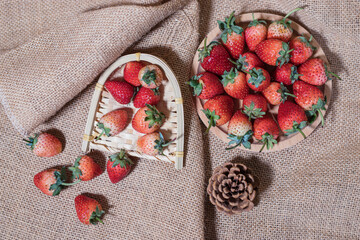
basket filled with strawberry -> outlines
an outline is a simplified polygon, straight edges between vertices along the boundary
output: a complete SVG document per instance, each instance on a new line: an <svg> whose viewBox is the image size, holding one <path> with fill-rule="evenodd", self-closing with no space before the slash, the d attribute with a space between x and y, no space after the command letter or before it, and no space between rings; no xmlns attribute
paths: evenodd
<svg viewBox="0 0 360 240"><path fill-rule="evenodd" d="M115 153L124 151L131 156L164 161L174 164L177 169L181 169L183 165L184 127L183 104L180 88L176 78L169 66L161 58L148 54L136 53L122 56L104 71L96 85L90 108L83 140L82 151L87 152L92 149Z"/></svg>
<svg viewBox="0 0 360 240"><path fill-rule="evenodd" d="M226 150L239 148L251 151L277 151L294 145L309 136L318 125L324 125L324 116L331 98L332 80L339 77L330 71L328 61L321 47L306 29L287 18L302 8L296 8L284 17L279 15L264 13L249 13L235 16L234 12L223 21L218 20L218 27L212 30L204 39L194 57L192 68L191 78L188 83L192 89L198 114L208 130L227 143Z"/></svg>

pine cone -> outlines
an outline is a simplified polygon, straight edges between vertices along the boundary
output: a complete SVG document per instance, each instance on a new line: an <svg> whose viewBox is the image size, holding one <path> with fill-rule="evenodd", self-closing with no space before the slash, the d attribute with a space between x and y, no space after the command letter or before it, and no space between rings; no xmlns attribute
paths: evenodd
<svg viewBox="0 0 360 240"><path fill-rule="evenodd" d="M256 192L258 184L257 178L252 175L250 170L246 166L242 164L235 164L228 162L216 168L212 176L209 180L209 184L207 188L207 193L209 194L211 203L214 204L219 211L223 211L230 215L235 214L239 214L245 211L250 211L254 206L253 202L256 196Z"/></svg>

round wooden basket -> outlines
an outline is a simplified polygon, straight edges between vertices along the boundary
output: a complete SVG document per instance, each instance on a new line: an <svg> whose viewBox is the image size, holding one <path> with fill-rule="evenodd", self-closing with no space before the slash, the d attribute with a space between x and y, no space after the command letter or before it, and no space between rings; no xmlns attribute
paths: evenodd
<svg viewBox="0 0 360 240"><path fill-rule="evenodd" d="M278 140L278 144L275 144L273 148L269 150L265 149L262 151L278 151L292 146L298 143L304 139L300 133L296 133L289 136L281 135ZM211 130L216 136L228 144L229 141L227 133L227 124L217 127L212 127ZM281 20L284 16L266 13L254 13L255 19L265 20L268 24L272 21ZM208 120L204 113L202 112L205 101L195 97L194 98L198 114L204 124L208 127ZM236 24L244 28L244 30L252 20L252 13L246 13L236 17ZM312 57L313 58L321 58L327 64L329 64L324 52L321 47L314 38L311 43L316 49ZM332 80L328 80L324 85L320 87L327 99L327 102L325 108L327 109L331 99L332 85ZM294 36L303 35L308 38L312 35L303 27L295 22L291 22L291 26L294 30ZM194 57L192 67L191 76L198 74L204 71L198 60L199 52L197 51ZM207 42L209 43L214 40L219 41L221 32L220 28L214 28L207 36ZM321 122L319 116L314 122L303 129L304 135L309 136ZM258 142L254 139L254 143L251 145L251 149L247 149L241 146L241 149L249 151L254 151L259 152L263 144ZM278 106L273 106L268 103L269 111L275 118L278 111ZM242 100L238 100L239 107L242 107ZM204 44L203 40L198 48L203 48ZM325 110L321 110L324 116L326 111Z"/></svg>
<svg viewBox="0 0 360 240"><path fill-rule="evenodd" d="M184 125L183 102L179 85L175 75L165 61L153 55L141 53L136 53L123 56L118 59L103 72L98 81L95 88L90 107L82 145L82 151L87 152L93 149L114 153L122 149L126 149L129 155L142 158L165 161L174 164L176 169L180 169L183 167L184 131ZM96 138L101 132L97 127L98 120L105 114L119 108L125 109L132 118L138 109L134 107L132 102L126 105L119 104L103 86L107 79L109 80L123 77L123 70L126 63L132 61L141 61L158 65L163 71L165 78L160 86L161 100L157 106L158 109L165 114L166 119L160 130L166 139L177 139L164 150L164 155L152 156L143 154L137 151L136 143L138 138L144 135L134 130L130 122L124 130L118 134L110 137L102 136L98 141Z"/></svg>

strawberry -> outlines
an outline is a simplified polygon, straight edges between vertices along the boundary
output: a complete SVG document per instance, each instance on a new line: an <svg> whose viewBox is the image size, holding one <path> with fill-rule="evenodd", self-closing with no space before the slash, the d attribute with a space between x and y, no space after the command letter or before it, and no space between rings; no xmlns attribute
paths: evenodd
<svg viewBox="0 0 360 240"><path fill-rule="evenodd" d="M308 60L304 63L299 66L298 70L299 74L303 74L299 78L303 81L313 85L319 86L324 84L329 78L330 80L330 74L341 80L341 78L337 75L329 71L328 72L327 66L322 59L318 58L314 58Z"/></svg>
<svg viewBox="0 0 360 240"><path fill-rule="evenodd" d="M267 102L265 98L262 95L258 94L250 94L246 96L243 101L243 108L244 106L243 112L248 116L249 120L263 117L267 111L268 110L267 106Z"/></svg>
<svg viewBox="0 0 360 240"><path fill-rule="evenodd" d="M239 59L235 62L231 60L232 63L235 64L236 68L240 71L240 70L247 71L255 67L263 67L264 65L257 55L251 52L248 52L238 56L240 57L238 58Z"/></svg>
<svg viewBox="0 0 360 240"><path fill-rule="evenodd" d="M66 179L65 168L62 168L61 171L60 171L56 169L51 169L45 170L35 175L33 180L36 187L40 189L44 194L51 196L55 196L59 194L65 184L64 182Z"/></svg>
<svg viewBox="0 0 360 240"><path fill-rule="evenodd" d="M261 42L266 39L267 34L267 30L266 23L264 20L260 20L254 19L254 15L252 12L252 15L253 21L250 22L248 26L245 30L245 37L246 43L250 51L255 51L257 45Z"/></svg>
<svg viewBox="0 0 360 240"><path fill-rule="evenodd" d="M48 133L42 133L38 134L35 134L34 137L29 137L29 139L23 139L33 152L36 155L40 157L51 157L61 153L62 149L62 145L59 139L56 137Z"/></svg>
<svg viewBox="0 0 360 240"><path fill-rule="evenodd" d="M221 80L224 86L225 92L232 97L238 99L243 99L249 92L249 88L246 81L245 74L241 72L240 72L236 69L232 68L230 72L225 71L224 75L222 75L222 80Z"/></svg>
<svg viewBox="0 0 360 240"><path fill-rule="evenodd" d="M296 132L300 132L305 139L306 137L304 133L303 133L301 129L303 129L307 124L307 117L303 109L298 105L294 103L289 101L285 101L284 103L281 103L278 110L278 114L277 118L279 125L280 129L286 134L284 135L289 135Z"/></svg>
<svg viewBox="0 0 360 240"><path fill-rule="evenodd" d="M276 39L267 39L258 44L255 50L255 52L260 59L267 64L273 66L279 66L280 64L280 67L284 64L289 62L290 56L290 52L294 50L292 49L290 50L288 44L280 40Z"/></svg>
<svg viewBox="0 0 360 240"><path fill-rule="evenodd" d="M142 86L135 96L133 101L134 107L139 108L145 107L147 105L145 104L154 105L152 106L157 105L160 100L160 93L158 88L152 89L147 88Z"/></svg>
<svg viewBox="0 0 360 240"><path fill-rule="evenodd" d="M220 76L226 71L230 71L232 67L234 67L233 63L230 62L230 56L226 49L220 43L215 41L211 42L207 47L206 42L206 37L204 41L204 46L203 48L198 50L199 52L199 60L203 69L210 72L214 73Z"/></svg>
<svg viewBox="0 0 360 240"><path fill-rule="evenodd" d="M253 133L252 130L252 125L250 121L246 115L241 112L241 110L237 110L233 116L231 118L229 122L228 129L228 135L229 135L228 139L230 139L229 145L234 145L231 147L226 148L226 150L234 149L238 146L243 145L245 148L250 149L252 144L248 141L251 139Z"/></svg>
<svg viewBox="0 0 360 240"><path fill-rule="evenodd" d="M258 140L264 144L260 150L260 153L264 148L266 146L268 150L273 147L273 145L277 143L276 139L277 139L280 133L277 123L275 122L271 116L267 115L262 118L259 118L254 121L254 126L253 124L254 132L254 137Z"/></svg>
<svg viewBox="0 0 360 240"><path fill-rule="evenodd" d="M193 88L194 92L194 97L195 95L197 96L201 99L209 99L217 95L224 93L224 89L219 79L215 74L208 72L204 72L199 74L192 77L189 82L186 82Z"/></svg>
<svg viewBox="0 0 360 240"><path fill-rule="evenodd" d="M222 31L221 35L221 39L225 48L227 49L230 54L234 59L238 59L240 54L242 54L244 49L245 44L245 40L243 31L244 31L242 27L236 25L235 22L236 18L234 16L235 11L233 11L230 16L223 21L218 20L219 29Z"/></svg>
<svg viewBox="0 0 360 240"><path fill-rule="evenodd" d="M97 138L98 140L104 134L107 136L111 136L116 135L125 129L126 126L128 121L128 115L126 111L121 109L117 109L110 112L102 116L99 121L97 125L102 132L100 134Z"/></svg>
<svg viewBox="0 0 360 240"><path fill-rule="evenodd" d="M280 67L278 66L275 71L275 80L286 85L290 85L294 83L295 81L299 79L300 74L297 71L297 67L294 65L290 63L287 63Z"/></svg>
<svg viewBox="0 0 360 240"><path fill-rule="evenodd" d="M68 168L73 174L73 179L79 179L82 181L88 181L102 174L102 171L99 165L96 163L94 161L90 156L85 155L77 158L73 166Z"/></svg>
<svg viewBox="0 0 360 240"><path fill-rule="evenodd" d="M151 64L151 65L144 66L139 72L138 77L139 80L142 86L144 87L153 89L159 87L161 84L164 78L162 70L156 65Z"/></svg>
<svg viewBox="0 0 360 240"><path fill-rule="evenodd" d="M75 199L75 207L78 218L81 222L87 225L91 224L95 225L99 222L103 224L103 221L99 218L105 213L102 209L102 207L97 200L91 198L84 195L78 195Z"/></svg>
<svg viewBox="0 0 360 240"><path fill-rule="evenodd" d="M294 49L291 53L290 61L295 65L299 65L303 63L312 56L313 52L317 49L309 43L312 41L312 35L308 41L304 36L297 36L290 41L289 45L290 49Z"/></svg>
<svg viewBox="0 0 360 240"><path fill-rule="evenodd" d="M107 170L110 181L115 184L127 176L131 169L131 165L133 165L133 163L129 157L127 155L124 149L121 149L119 153L114 154L110 156L108 161L107 164Z"/></svg>
<svg viewBox="0 0 360 240"><path fill-rule="evenodd" d="M262 91L262 93L268 102L273 105L277 105L286 100L288 96L296 97L295 95L291 94L287 88L281 82L281 84L277 82L271 82L271 83L269 86L269 87Z"/></svg>
<svg viewBox="0 0 360 240"><path fill-rule="evenodd" d="M306 113L310 119L310 123L314 121L316 119L316 115L319 115L321 117L322 127L324 124L324 118L322 113L321 110L325 110L326 98L321 90L315 86L309 84L302 81L297 81L293 86L293 90L296 95L295 101L299 105L305 110L306 110Z"/></svg>
<svg viewBox="0 0 360 240"><path fill-rule="evenodd" d="M164 121L165 115L157 110L156 107L146 104L146 106L144 107L139 109L136 113L132 121L132 127L137 131L144 134L149 133L155 132L156 131L160 128Z"/></svg>
<svg viewBox="0 0 360 240"><path fill-rule="evenodd" d="M270 74L264 69L259 67L255 67L251 69L249 70L251 71L244 71L247 73L246 76L247 83L250 88L255 91L262 91L267 88L270 84Z"/></svg>
<svg viewBox="0 0 360 240"><path fill-rule="evenodd" d="M147 134L141 137L137 140L137 145L138 151L151 156L161 155L165 155L163 153L164 148L171 144L174 140L170 141L166 141L163 136L161 132L155 132L153 133Z"/></svg>
<svg viewBox="0 0 360 240"><path fill-rule="evenodd" d="M105 82L105 87L117 102L121 104L129 104L134 94L134 88L132 85L125 81L114 80L110 80Z"/></svg>
<svg viewBox="0 0 360 240"><path fill-rule="evenodd" d="M234 110L234 103L232 98L226 95L219 95L207 101L204 105L204 109L202 110L206 116L209 120L209 125L206 131L206 134L212 126L219 126L223 125L228 122L233 114Z"/></svg>
<svg viewBox="0 0 360 240"><path fill-rule="evenodd" d="M141 84L138 77L139 75L140 70L144 67L145 64L143 62L137 61L133 61L126 63L124 70L124 77L123 75L124 80L134 86L141 86Z"/></svg>
<svg viewBox="0 0 360 240"><path fill-rule="evenodd" d="M302 8L296 8L288 13L282 20L272 22L269 26L268 29L267 35L267 39L277 39L287 42L291 39L293 32L293 30L290 25L291 25L291 21L286 19L294 12L304 9Z"/></svg>

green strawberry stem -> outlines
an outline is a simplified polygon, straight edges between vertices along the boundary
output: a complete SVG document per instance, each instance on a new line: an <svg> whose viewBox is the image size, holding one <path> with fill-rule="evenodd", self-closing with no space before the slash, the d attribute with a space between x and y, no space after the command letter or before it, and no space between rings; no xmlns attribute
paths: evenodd
<svg viewBox="0 0 360 240"><path fill-rule="evenodd" d="M235 145L234 146L225 148L225 150L231 150L241 145L242 143L243 142L239 141L240 142Z"/></svg>
<svg viewBox="0 0 360 240"><path fill-rule="evenodd" d="M303 10L303 8L297 8L295 9L294 9L287 14L283 19L283 22L287 21L286 20L291 14L300 10Z"/></svg>
<svg viewBox="0 0 360 240"><path fill-rule="evenodd" d="M332 72L328 71L326 72L332 75L337 78L337 79L342 80L338 75Z"/></svg>
<svg viewBox="0 0 360 240"><path fill-rule="evenodd" d="M98 136L94 139L99 140L104 133L105 133L105 129L102 129L102 131L99 136Z"/></svg>
<svg viewBox="0 0 360 240"><path fill-rule="evenodd" d="M262 152L265 146L266 144L267 146L267 140L265 140L262 146L262 147L259 152Z"/></svg>
<svg viewBox="0 0 360 240"><path fill-rule="evenodd" d="M62 182L61 185L66 186L71 186L79 183L80 181L81 183L81 179L78 179L78 180L72 183L66 183Z"/></svg>
<svg viewBox="0 0 360 240"><path fill-rule="evenodd" d="M205 133L206 134L208 134L209 131L212 126L209 122L209 125L206 130Z"/></svg>
<svg viewBox="0 0 360 240"><path fill-rule="evenodd" d="M301 133L305 140L306 138L306 136L300 128L296 130L299 130L297 131Z"/></svg>
<svg viewBox="0 0 360 240"><path fill-rule="evenodd" d="M324 117L320 109L317 109L318 115L319 115L321 119L321 124L323 128L324 125Z"/></svg>
<svg viewBox="0 0 360 240"><path fill-rule="evenodd" d="M101 223L101 224L105 224L104 223L99 217L94 218L97 219L95 220Z"/></svg>
<svg viewBox="0 0 360 240"><path fill-rule="evenodd" d="M230 21L234 15L235 11L234 11L230 14L229 19L230 20L226 22L227 28L230 28Z"/></svg>

